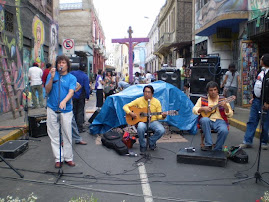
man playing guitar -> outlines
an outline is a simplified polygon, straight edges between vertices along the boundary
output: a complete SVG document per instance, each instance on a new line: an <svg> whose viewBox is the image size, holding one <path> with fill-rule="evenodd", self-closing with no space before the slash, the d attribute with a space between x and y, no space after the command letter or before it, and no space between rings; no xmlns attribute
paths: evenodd
<svg viewBox="0 0 269 202"><path fill-rule="evenodd" d="M154 91L153 87L150 85L146 85L143 90L144 96L138 98L131 102L123 106L124 111L134 119L138 118L138 115L134 113L134 112L130 110L131 107L144 108L148 108L149 105L150 107L150 113L161 112L162 112L162 108L161 104L159 100L153 97ZM149 129L153 130L154 131L154 135L149 138L149 143L148 141L149 147L153 151L156 147L156 143L158 139L160 139L165 132L165 130L163 126L158 120L166 118L166 113L164 112L160 114L162 115L154 115L150 117ZM143 153L146 151L147 147L146 141L144 139L144 135L147 129L147 123L143 122L139 122L138 124L137 131L139 139L140 147L140 152Z"/></svg>
<svg viewBox="0 0 269 202"><path fill-rule="evenodd" d="M223 96L219 96L218 92L219 87L217 83L213 81L207 82L206 89L208 95L204 97L199 98L196 104L193 108L193 113L199 116L198 120L201 128L205 136L205 146L202 147L201 150L206 151L212 150L212 144L211 130L217 131L218 135L217 140L215 145L214 150L221 150L224 143L229 132L228 121L227 117L231 117L233 114L231 107L227 100ZM215 105L219 106L213 110L214 106Z"/></svg>

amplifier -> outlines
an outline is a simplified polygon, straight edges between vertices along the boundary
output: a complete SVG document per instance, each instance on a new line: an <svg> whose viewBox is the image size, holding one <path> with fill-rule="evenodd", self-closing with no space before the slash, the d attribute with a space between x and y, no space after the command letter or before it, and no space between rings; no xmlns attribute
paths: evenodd
<svg viewBox="0 0 269 202"><path fill-rule="evenodd" d="M0 146L0 155L5 158L8 158L13 159L17 157L17 156L21 154L26 150L27 150L29 146L28 145L28 141L24 140L14 140L12 141L8 141L1 145Z"/></svg>
<svg viewBox="0 0 269 202"><path fill-rule="evenodd" d="M199 149L198 149L194 152L188 152L188 151L184 149L180 149L178 153L177 154L177 162L180 163L191 164L204 165L221 167L225 167L227 162L227 158L224 153L223 151L202 151Z"/></svg>
<svg viewBox="0 0 269 202"><path fill-rule="evenodd" d="M202 58L193 58L193 66L213 66L217 67L220 66L220 58L218 57L206 57Z"/></svg>
<svg viewBox="0 0 269 202"><path fill-rule="evenodd" d="M46 114L42 114L40 115L34 115L28 116L29 126L29 136L32 137L37 137L46 136L47 134L47 118Z"/></svg>

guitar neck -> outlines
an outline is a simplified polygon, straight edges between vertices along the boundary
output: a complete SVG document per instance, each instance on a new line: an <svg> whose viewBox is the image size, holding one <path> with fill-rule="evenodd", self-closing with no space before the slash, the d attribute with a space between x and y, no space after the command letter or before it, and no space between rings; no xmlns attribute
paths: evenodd
<svg viewBox="0 0 269 202"><path fill-rule="evenodd" d="M234 98L235 97L231 96L227 98L226 101L228 103L234 100ZM220 106L220 103L218 103L218 104L212 107L212 111L213 110Z"/></svg>

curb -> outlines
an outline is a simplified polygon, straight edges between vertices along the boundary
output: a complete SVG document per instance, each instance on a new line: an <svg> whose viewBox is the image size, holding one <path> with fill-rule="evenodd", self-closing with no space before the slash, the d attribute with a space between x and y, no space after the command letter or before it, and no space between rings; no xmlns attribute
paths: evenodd
<svg viewBox="0 0 269 202"><path fill-rule="evenodd" d="M246 132L246 123L245 123L233 118L229 118L229 121L230 125L244 132ZM259 137L261 130L258 128L257 128L255 133L255 137L258 138L259 138Z"/></svg>
<svg viewBox="0 0 269 202"><path fill-rule="evenodd" d="M17 129L12 131L6 135L1 138L0 141L1 139L0 145L3 144L8 141L12 140L16 140L21 138L24 134L28 132L28 129L24 128L20 128L22 129Z"/></svg>

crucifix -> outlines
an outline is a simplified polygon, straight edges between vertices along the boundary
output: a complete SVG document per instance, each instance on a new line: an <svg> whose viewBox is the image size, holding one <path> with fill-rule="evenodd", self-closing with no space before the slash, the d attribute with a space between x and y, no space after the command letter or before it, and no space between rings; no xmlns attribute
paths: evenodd
<svg viewBox="0 0 269 202"><path fill-rule="evenodd" d="M132 35L133 31L131 27L131 25L128 30L129 36L129 38L119 39L112 39L112 43L118 43L127 45L129 52L129 82L132 83L133 81L133 49L138 43L143 42L149 42L149 38L132 38Z"/></svg>

